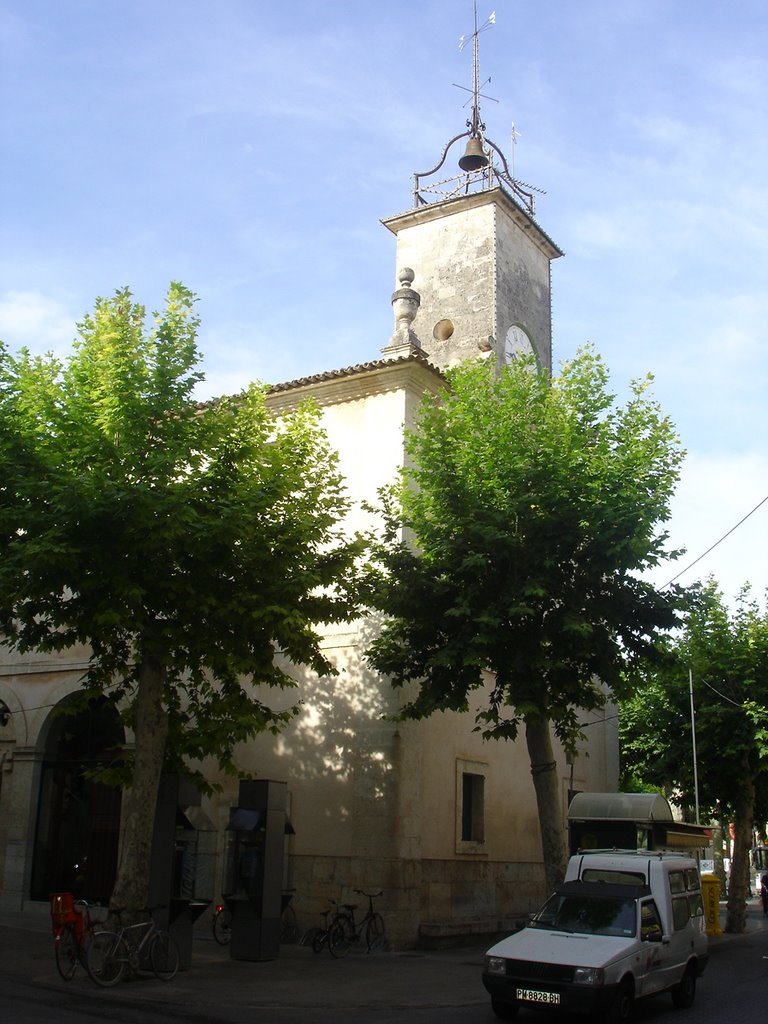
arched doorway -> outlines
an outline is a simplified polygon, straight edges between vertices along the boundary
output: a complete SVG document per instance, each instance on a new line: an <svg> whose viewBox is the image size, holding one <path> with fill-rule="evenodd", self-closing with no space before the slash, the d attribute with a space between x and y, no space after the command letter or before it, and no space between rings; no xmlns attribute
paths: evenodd
<svg viewBox="0 0 768 1024"><path fill-rule="evenodd" d="M115 708L106 702L101 702L75 714L58 714L51 727L46 746L41 775L30 897L37 900L48 900L50 892L71 891L92 900L108 900L114 883L120 823L121 791L93 780L87 773L113 759L116 751L124 742L124 732Z"/></svg>

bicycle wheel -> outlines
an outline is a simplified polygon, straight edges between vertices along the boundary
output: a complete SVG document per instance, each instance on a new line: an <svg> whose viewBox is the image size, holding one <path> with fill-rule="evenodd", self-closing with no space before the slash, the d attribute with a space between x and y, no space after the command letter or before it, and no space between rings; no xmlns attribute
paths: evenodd
<svg viewBox="0 0 768 1024"><path fill-rule="evenodd" d="M312 936L311 941L313 952L317 954L321 952L326 943L328 936L328 931L318 928Z"/></svg>
<svg viewBox="0 0 768 1024"><path fill-rule="evenodd" d="M179 968L180 956L177 944L171 935L161 930L151 940L149 952L149 958L152 969L158 979L164 981L170 981L176 974Z"/></svg>
<svg viewBox="0 0 768 1024"><path fill-rule="evenodd" d="M86 950L86 968L91 979L97 984L103 987L110 987L116 985L122 978L128 965L128 951L124 941L118 934L106 931L95 932Z"/></svg>
<svg viewBox="0 0 768 1024"><path fill-rule="evenodd" d="M66 924L55 937L55 956L58 972L65 981L71 980L74 975L78 961L79 946L74 924Z"/></svg>
<svg viewBox="0 0 768 1024"><path fill-rule="evenodd" d="M221 945L225 945L229 943L231 939L231 912L225 907L215 913L212 920L212 928L214 937L217 943Z"/></svg>
<svg viewBox="0 0 768 1024"><path fill-rule="evenodd" d="M365 936L366 945L369 952L375 952L383 950L385 945L385 927L383 918L380 914L374 913L368 920L366 925Z"/></svg>
<svg viewBox="0 0 768 1024"><path fill-rule="evenodd" d="M347 916L343 915L335 918L330 927L328 934L328 943L331 954L336 958L340 958L346 955L350 948L351 940L354 935L354 928L352 920Z"/></svg>

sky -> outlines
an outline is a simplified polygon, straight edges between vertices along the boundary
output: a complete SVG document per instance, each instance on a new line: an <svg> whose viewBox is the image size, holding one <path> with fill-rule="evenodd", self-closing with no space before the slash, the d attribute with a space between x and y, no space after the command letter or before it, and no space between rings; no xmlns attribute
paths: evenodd
<svg viewBox="0 0 768 1024"><path fill-rule="evenodd" d="M435 166L447 141L465 129L473 49L459 50L459 37L473 31L473 0L324 0L0 0L0 336L10 348L66 355L80 319L99 297L126 285L149 310L160 308L169 282L179 279L199 296L205 398L239 390L253 379L276 383L377 358L393 331L390 295L395 286L395 239L379 221L411 207L412 174ZM590 341L605 360L620 401L630 380L654 374L653 395L676 425L687 453L669 524L671 543L687 553L652 576L659 585L715 576L729 601L746 581L760 597L768 586L768 500L768 470L768 6L760 0L541 0L478 0L478 24L495 11L495 23L479 36L485 134L505 152L518 178L537 187L536 221L566 254L553 264L553 353L556 366Z"/></svg>

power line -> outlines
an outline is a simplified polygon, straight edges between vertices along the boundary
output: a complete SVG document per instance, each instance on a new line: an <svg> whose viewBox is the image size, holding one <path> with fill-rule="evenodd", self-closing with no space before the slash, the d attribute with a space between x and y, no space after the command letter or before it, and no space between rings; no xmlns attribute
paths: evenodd
<svg viewBox="0 0 768 1024"><path fill-rule="evenodd" d="M662 590L674 583L683 575L704 558L737 529L764 504L768 501L768 495L767 495L738 522L712 545L692 562L679 572L679 573L660 588Z"/></svg>
<svg viewBox="0 0 768 1024"><path fill-rule="evenodd" d="M744 704L736 701L722 693L717 689L705 680L700 680L701 683L706 686L724 700L729 703L743 710Z"/></svg>

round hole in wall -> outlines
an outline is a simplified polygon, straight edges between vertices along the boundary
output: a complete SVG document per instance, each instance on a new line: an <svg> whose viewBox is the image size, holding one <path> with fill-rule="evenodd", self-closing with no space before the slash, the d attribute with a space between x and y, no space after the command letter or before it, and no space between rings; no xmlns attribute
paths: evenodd
<svg viewBox="0 0 768 1024"><path fill-rule="evenodd" d="M437 322L433 329L433 336L436 340L443 341L450 339L454 332L454 326L451 320L447 319L444 319Z"/></svg>

